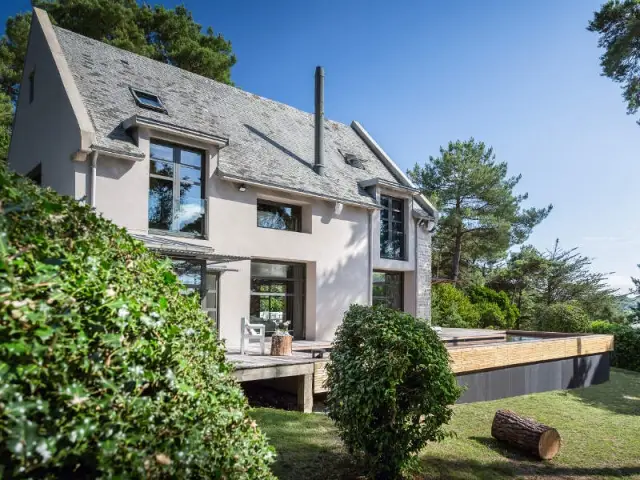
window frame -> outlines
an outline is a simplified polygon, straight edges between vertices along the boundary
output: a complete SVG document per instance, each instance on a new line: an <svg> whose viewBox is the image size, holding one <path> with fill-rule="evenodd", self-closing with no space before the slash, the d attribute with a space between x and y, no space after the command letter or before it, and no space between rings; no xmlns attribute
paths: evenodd
<svg viewBox="0 0 640 480"><path fill-rule="evenodd" d="M136 103L139 107L167 114L168 112L162 100L159 95L137 88L130 86L129 88L132 95ZM151 97L156 97L159 106L151 105L142 101L139 94L145 95Z"/></svg>
<svg viewBox="0 0 640 480"><path fill-rule="evenodd" d="M149 143L149 176L148 195L151 191L151 178L172 182L172 218L171 223L173 228L174 226L176 207L180 208L180 184L182 183L194 185L198 183L190 180L182 180L180 177L181 166L180 159L180 153L184 150L194 153L199 153L201 158L200 167L201 176L200 181L200 197L203 201L204 215L202 227L202 232L198 233L189 232L185 232L175 229L169 229L154 228L150 226L149 214L147 214L148 232L164 235L178 236L196 238L202 238L206 239L208 235L208 205L205 184L207 175L206 170L206 151L198 148L172 142L157 138L150 138ZM151 155L153 145L158 145L170 148L172 149L172 163L173 172L171 177L151 172L151 162L155 161L169 164L168 160L153 158ZM185 165L189 168L194 168L193 166Z"/></svg>
<svg viewBox="0 0 640 480"><path fill-rule="evenodd" d="M303 214L302 210L302 206L269 200L258 198L256 204L256 227L280 231L295 232L302 233L302 218ZM292 213L291 217L295 223L295 228L293 229L286 228L282 229L276 227L272 227L260 225L260 218L259 216L261 204L269 206L284 208L290 208Z"/></svg>
<svg viewBox="0 0 640 480"><path fill-rule="evenodd" d="M307 271L306 264L294 262L281 262L269 260L257 259L252 259L251 264L268 264L291 267L291 276L283 277L279 277L267 275L255 275L250 272L250 298L249 309L251 317L252 302L254 297L263 298L269 298L269 306L272 298L280 298L291 299L293 314L299 313L299 318L291 318L288 330L296 340L304 339L306 335L306 299L307 295L306 286L306 277ZM260 282L262 285L285 284L293 286L293 293L268 292L263 292L254 290L254 281ZM260 319L266 326L268 322L275 322L271 319L267 320ZM265 335L270 336L275 332L271 330L267 330ZM270 308L268 313L272 313Z"/></svg>
<svg viewBox="0 0 640 480"><path fill-rule="evenodd" d="M374 270L373 273L384 274L385 276L385 287L392 284L386 281L386 277L389 276L397 277L398 279L397 283L399 286L398 299L399 297L400 304L398 307L390 305L386 300L389 300L390 296L382 296L374 294L373 289L375 282L372 282L372 305L379 305L376 303L376 299L381 299L385 300L384 304L390 308L398 309L396 310L400 311L404 311L404 307L405 279L405 272L400 271L396 271ZM372 280L374 278L372 275Z"/></svg>
<svg viewBox="0 0 640 480"><path fill-rule="evenodd" d="M381 259L407 261L407 243L406 200L402 198L394 197L389 195L381 194L380 199L381 210L380 211L380 221L379 225L380 233L380 245L379 251ZM389 243L393 242L394 232L401 232L402 236L402 241L399 247L399 254L389 256L382 240L382 234L385 233L385 241ZM383 232L383 216L383 212L387 212L387 231ZM394 211L400 213L401 220L394 220L393 215ZM399 209L394 209L394 202L401 204ZM388 199L386 208L383 203L383 199ZM394 225L401 225L399 230L394 229Z"/></svg>

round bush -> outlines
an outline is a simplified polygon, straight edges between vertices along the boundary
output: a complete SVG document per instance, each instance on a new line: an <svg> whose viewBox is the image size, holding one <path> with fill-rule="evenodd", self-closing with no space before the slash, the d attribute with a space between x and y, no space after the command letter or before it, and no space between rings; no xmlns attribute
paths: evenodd
<svg viewBox="0 0 640 480"><path fill-rule="evenodd" d="M508 328L504 313L497 304L487 302L476 305L479 312L480 318L479 325L483 328L495 328L504 329Z"/></svg>
<svg viewBox="0 0 640 480"><path fill-rule="evenodd" d="M588 316L583 309L578 306L567 303L557 303L544 308L538 313L538 330L542 331L555 332L578 333L588 332L590 323Z"/></svg>
<svg viewBox="0 0 640 480"><path fill-rule="evenodd" d="M352 305L337 332L327 370L327 384L329 391L327 402L329 417L336 423L340 436L351 453L361 454L376 478L397 478L398 474L427 442L441 440L445 435L442 426L450 420L452 413L451 406L459 396L461 391L450 368L447 350L435 332L424 322L404 313L385 308Z"/></svg>
<svg viewBox="0 0 640 480"><path fill-rule="evenodd" d="M432 290L432 320L433 324L445 327L468 328L475 328L479 327L480 314L464 292L451 284L436 284Z"/></svg>
<svg viewBox="0 0 640 480"><path fill-rule="evenodd" d="M247 413L248 405L225 360L223 348L206 314L200 311L197 295L184 296L168 261L159 259L120 228L94 214L89 208L9 173L0 164L0 384L0 454L5 478L182 478L273 479L269 466L275 454Z"/></svg>
<svg viewBox="0 0 640 480"><path fill-rule="evenodd" d="M515 326L520 313L516 305L512 303L508 295L504 291L499 292L485 286L473 286L467 290L470 301L475 305L480 314L480 325L484 327L495 327L505 329L509 329ZM498 307L500 313L497 312L493 306ZM486 305L492 305L490 308Z"/></svg>

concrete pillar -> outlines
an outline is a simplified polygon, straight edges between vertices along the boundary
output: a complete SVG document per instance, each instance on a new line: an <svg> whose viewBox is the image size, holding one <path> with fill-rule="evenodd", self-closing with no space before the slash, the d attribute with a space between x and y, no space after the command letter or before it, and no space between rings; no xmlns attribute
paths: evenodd
<svg viewBox="0 0 640 480"><path fill-rule="evenodd" d="M313 406L313 374L309 373L310 374L301 375L297 377L297 402L299 410L305 413L311 413Z"/></svg>

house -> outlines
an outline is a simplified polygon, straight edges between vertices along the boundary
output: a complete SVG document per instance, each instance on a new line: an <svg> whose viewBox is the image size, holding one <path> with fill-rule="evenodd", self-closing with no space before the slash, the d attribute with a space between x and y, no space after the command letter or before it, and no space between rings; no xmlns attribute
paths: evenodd
<svg viewBox="0 0 640 480"><path fill-rule="evenodd" d="M349 304L385 304L426 319L430 313L431 235L438 214L435 209L358 122L346 125L323 118L323 71L316 71L316 114L309 114L291 107L53 26L44 10L35 9L8 161L12 169L60 192L84 201L162 254L175 260L175 269L188 288L201 292L203 305L230 346L239 344L241 316L265 324L268 333L285 320L296 339L331 340Z"/></svg>

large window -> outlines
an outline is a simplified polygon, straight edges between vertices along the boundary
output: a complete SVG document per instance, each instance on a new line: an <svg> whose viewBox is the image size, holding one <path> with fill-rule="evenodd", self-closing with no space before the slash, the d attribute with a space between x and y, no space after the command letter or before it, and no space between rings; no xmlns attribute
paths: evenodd
<svg viewBox="0 0 640 480"><path fill-rule="evenodd" d="M262 323L266 325L266 333L271 335L282 322L290 322L287 328L296 338L304 338L304 283L305 267L301 264L289 264L258 262L253 261L251 265L251 292L250 307L251 323Z"/></svg>
<svg viewBox="0 0 640 480"><path fill-rule="evenodd" d="M257 227L301 232L301 206L289 205L258 199L257 204Z"/></svg>
<svg viewBox="0 0 640 480"><path fill-rule="evenodd" d="M382 305L399 310L403 310L403 273L399 272L389 272L373 271L373 305Z"/></svg>
<svg viewBox="0 0 640 480"><path fill-rule="evenodd" d="M405 223L404 200L382 195L380 201L382 208L380 214L380 254L382 258L390 259L405 260Z"/></svg>
<svg viewBox="0 0 640 480"><path fill-rule="evenodd" d="M150 168L149 209L148 216L150 229L199 236L204 236L205 214L205 205L203 179L204 165L204 156L203 152L156 141L152 141L150 149Z"/></svg>

